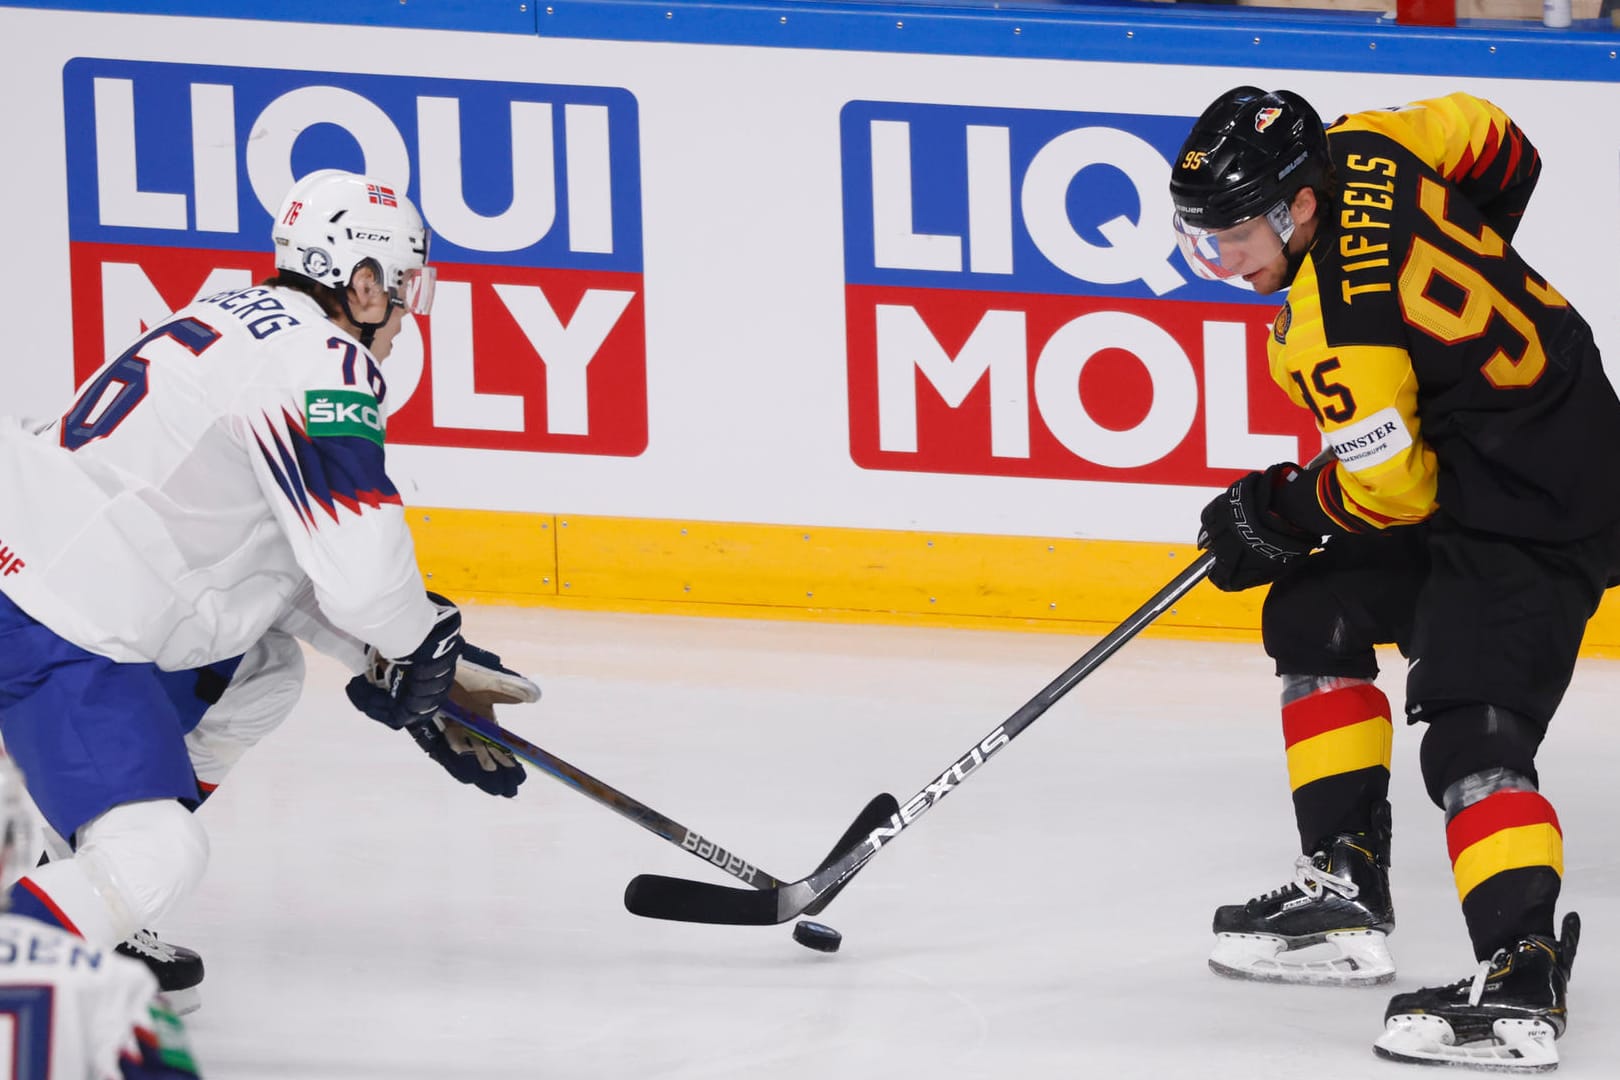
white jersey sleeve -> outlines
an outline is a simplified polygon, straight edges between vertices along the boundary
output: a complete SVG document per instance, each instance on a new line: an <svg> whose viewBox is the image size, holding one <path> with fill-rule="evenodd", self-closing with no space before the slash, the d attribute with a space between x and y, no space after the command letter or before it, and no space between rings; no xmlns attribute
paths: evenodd
<svg viewBox="0 0 1620 1080"><path fill-rule="evenodd" d="M42 624L82 648L124 662L150 661L168 670L194 668L248 651L306 584L331 625L393 657L408 654L430 630L435 610L426 598L400 501L384 466L383 379L370 353L328 320L313 300L292 290L256 286L201 299L154 328L90 378L63 416L41 430L0 418L0 543L6 552L0 590Z"/></svg>
<svg viewBox="0 0 1620 1080"><path fill-rule="evenodd" d="M10 1057L16 1076L39 1080L119 1080L125 1074L120 1062L151 1061L159 1038L153 1020L165 1023L162 1075L194 1076L196 1071L178 1035L178 1021L163 1013L154 976L140 963L109 951L95 950L75 935L22 916L0 914L0 1060Z"/></svg>

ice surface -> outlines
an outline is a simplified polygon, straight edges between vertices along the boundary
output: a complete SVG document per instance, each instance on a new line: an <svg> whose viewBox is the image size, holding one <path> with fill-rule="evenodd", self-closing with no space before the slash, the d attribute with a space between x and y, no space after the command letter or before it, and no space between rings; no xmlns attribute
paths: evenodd
<svg viewBox="0 0 1620 1080"><path fill-rule="evenodd" d="M1143 639L1130 644L872 863L821 919L846 935L840 954L818 955L791 942L790 927L729 928L640 921L621 908L624 883L642 871L730 880L553 779L534 772L515 800L495 800L453 783L410 742L348 709L336 666L312 657L305 698L288 724L250 754L204 809L214 858L200 891L157 930L205 954L204 1008L189 1019L199 1062L212 1080L479 1078L846 1080L895 1075L965 1078L1392 1078L1413 1072L1371 1054L1389 993L1470 975L1473 965L1447 863L1441 815L1425 798L1417 772L1418 729L1397 724L1393 794L1396 983L1368 991L1231 983L1206 969L1212 910L1288 881L1296 852L1273 677L1258 646ZM502 713L504 725L785 879L806 874L872 794L912 795L1094 643L1058 635L745 621L486 607L468 610L468 636L543 683L544 701ZM1619 662L1583 661L1539 761L1566 835L1566 901L1585 922L1560 1077L1611 1077L1620 1058L1620 815ZM1389 653L1384 688L1398 702L1402 663Z"/></svg>

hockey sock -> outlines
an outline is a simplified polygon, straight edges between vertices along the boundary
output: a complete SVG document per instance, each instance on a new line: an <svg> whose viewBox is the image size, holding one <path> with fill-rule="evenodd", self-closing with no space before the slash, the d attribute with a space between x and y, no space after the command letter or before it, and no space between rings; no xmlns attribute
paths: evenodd
<svg viewBox="0 0 1620 1080"><path fill-rule="evenodd" d="M1371 832L1373 809L1387 798L1393 735L1389 699L1369 680L1343 677L1285 676L1282 715L1288 773L1303 851L1310 855L1325 839L1342 833Z"/></svg>
<svg viewBox="0 0 1620 1080"><path fill-rule="evenodd" d="M1503 787L1448 814L1446 836L1458 893L1477 960L1489 959L1498 948L1509 947L1531 933L1553 937L1555 904L1560 893L1563 864L1562 832L1555 811L1546 798L1532 789Z"/></svg>

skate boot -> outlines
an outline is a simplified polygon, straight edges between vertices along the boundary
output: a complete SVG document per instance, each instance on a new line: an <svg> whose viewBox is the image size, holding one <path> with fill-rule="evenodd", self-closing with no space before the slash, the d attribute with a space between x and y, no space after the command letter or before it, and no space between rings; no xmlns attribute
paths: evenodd
<svg viewBox="0 0 1620 1080"><path fill-rule="evenodd" d="M1315 855L1298 857L1293 882L1243 904L1221 906L1212 925L1218 940L1208 962L1213 971L1227 977L1292 984L1366 986L1384 983L1394 978L1394 966L1385 942L1395 923L1388 881L1388 832L1340 834Z"/></svg>
<svg viewBox="0 0 1620 1080"><path fill-rule="evenodd" d="M193 950L164 942L149 930L138 930L135 935L116 947L116 952L144 963L157 979L160 989L177 1015L185 1015L200 1008L200 993L198 987L204 976L204 968L200 955Z"/></svg>
<svg viewBox="0 0 1620 1080"><path fill-rule="evenodd" d="M1555 1042L1567 1025L1566 995L1580 930L1579 917L1572 912L1564 917L1560 940L1533 934L1510 948L1501 949L1472 977L1444 987L1427 988L1393 997L1386 1012L1386 1030L1374 1043L1375 1053L1388 1059L1409 1063L1459 1065L1494 1071L1530 1072L1555 1070L1559 1061Z"/></svg>

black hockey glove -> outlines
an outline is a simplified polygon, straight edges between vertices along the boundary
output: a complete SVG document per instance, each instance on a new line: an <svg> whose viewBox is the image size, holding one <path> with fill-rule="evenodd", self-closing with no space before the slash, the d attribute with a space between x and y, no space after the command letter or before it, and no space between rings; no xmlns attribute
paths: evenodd
<svg viewBox="0 0 1620 1080"><path fill-rule="evenodd" d="M1298 465L1283 462L1264 471L1247 473L1203 509L1198 546L1215 556L1208 578L1218 589L1229 592L1240 591L1276 581L1295 561L1309 554L1322 540L1289 522L1273 511L1279 489L1303 474Z"/></svg>
<svg viewBox="0 0 1620 1080"><path fill-rule="evenodd" d="M381 669L355 676L346 686L346 693L355 707L372 718L396 730L415 723L430 722L448 696L453 685L457 662L463 647L460 613L453 603L434 593L427 593L438 611L436 620L421 644L407 657L382 662Z"/></svg>
<svg viewBox="0 0 1620 1080"><path fill-rule="evenodd" d="M480 738L456 721L452 710L439 712L433 720L411 724L407 729L420 747L454 778L465 784L470 784L491 795L511 798L526 778L525 769L507 751ZM492 707L487 714L493 718Z"/></svg>

